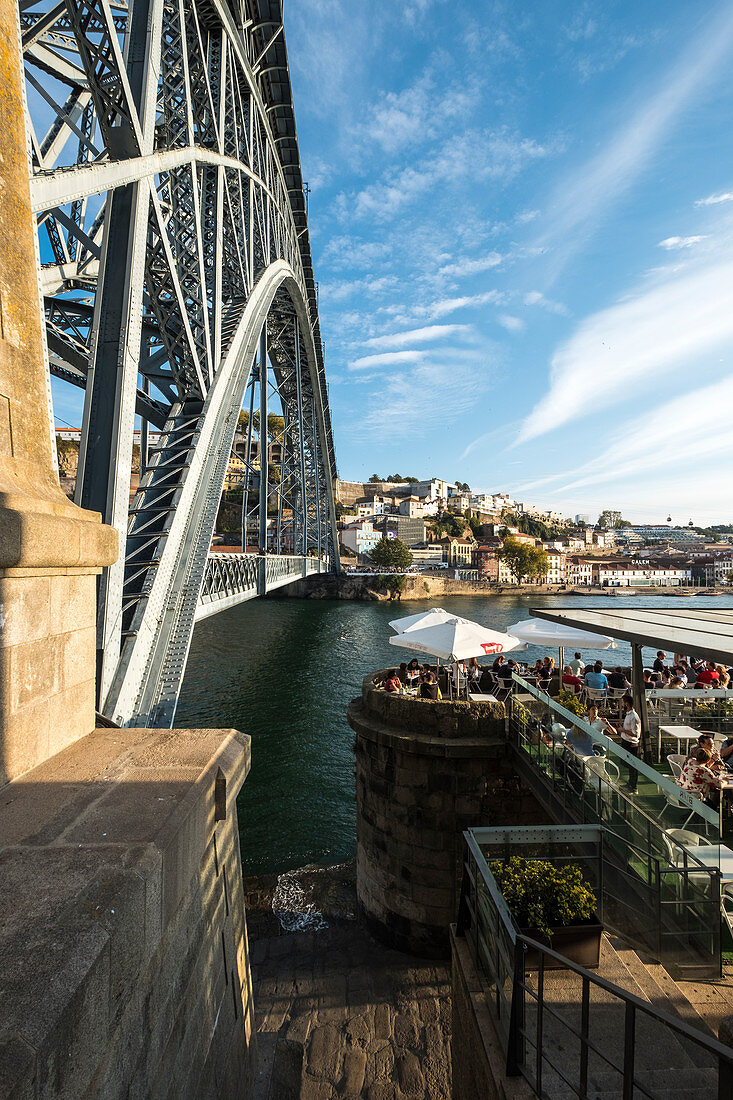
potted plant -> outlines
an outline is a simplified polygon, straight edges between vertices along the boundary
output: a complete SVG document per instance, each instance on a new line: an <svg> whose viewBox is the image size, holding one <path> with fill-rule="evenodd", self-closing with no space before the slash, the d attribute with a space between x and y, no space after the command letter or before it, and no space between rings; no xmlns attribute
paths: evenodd
<svg viewBox="0 0 733 1100"><path fill-rule="evenodd" d="M490 870L520 931L525 935L547 945L576 964L592 970L599 965L601 936L603 927L595 912L597 904L595 896L576 864L556 865L547 861L512 857L503 861L491 861ZM539 964L538 952L529 950L524 965L529 969L536 969ZM563 967L557 960L545 958L545 966L554 969Z"/></svg>

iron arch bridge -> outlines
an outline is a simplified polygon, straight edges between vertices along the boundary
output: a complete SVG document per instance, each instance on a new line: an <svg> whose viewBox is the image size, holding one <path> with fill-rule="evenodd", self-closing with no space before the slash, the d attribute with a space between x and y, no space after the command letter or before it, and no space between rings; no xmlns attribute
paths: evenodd
<svg viewBox="0 0 733 1100"><path fill-rule="evenodd" d="M99 513L120 532L121 556L100 580L98 635L100 710L121 724L171 724L196 618L308 574L338 567L333 488L336 471L313 272L280 0L19 0L30 139L31 199L39 230L40 275L51 374L85 390L76 500ZM239 440L244 555L210 555L211 540L235 435ZM139 487L130 500L131 473L139 460Z"/></svg>

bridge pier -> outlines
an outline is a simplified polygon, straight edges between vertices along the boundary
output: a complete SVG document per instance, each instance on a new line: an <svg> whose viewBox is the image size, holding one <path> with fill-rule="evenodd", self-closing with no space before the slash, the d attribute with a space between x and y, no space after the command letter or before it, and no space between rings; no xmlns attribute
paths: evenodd
<svg viewBox="0 0 733 1100"><path fill-rule="evenodd" d="M235 801L249 766L249 739L235 731L95 730L96 588L98 574L117 559L117 535L97 514L77 507L61 492L55 467L37 275L37 255L30 206L17 11L15 0L0 0L0 111L3 121L0 176L0 482L0 986L4 993L0 1027L0 1091L5 1096L81 1096L174 1095L182 1097L240 1097L248 1095L253 1075L252 1004Z"/></svg>

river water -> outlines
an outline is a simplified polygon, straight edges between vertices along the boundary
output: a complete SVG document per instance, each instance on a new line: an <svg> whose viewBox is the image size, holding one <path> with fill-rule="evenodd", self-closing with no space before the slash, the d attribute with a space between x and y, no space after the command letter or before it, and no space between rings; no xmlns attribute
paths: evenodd
<svg viewBox="0 0 733 1100"><path fill-rule="evenodd" d="M238 801L244 875L286 871L310 863L329 864L351 858L355 849L355 797L353 735L344 715L349 701L360 693L363 674L410 658L408 652L389 645L389 620L430 608L427 600L398 603L326 601L269 598L253 600L203 621L196 628L176 718L178 728L236 727L252 736L252 769ZM581 606L733 607L733 596L710 597L600 596L520 596L444 598L440 606L499 631L528 616L528 607ZM602 657L611 664L630 664L630 646L620 642L617 650L600 653L583 651L584 660ZM530 647L520 655L528 661L555 651Z"/></svg>

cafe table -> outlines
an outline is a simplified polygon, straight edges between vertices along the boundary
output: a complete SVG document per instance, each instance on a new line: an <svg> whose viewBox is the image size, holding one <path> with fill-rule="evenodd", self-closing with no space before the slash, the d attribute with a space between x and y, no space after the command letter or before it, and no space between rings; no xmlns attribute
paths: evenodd
<svg viewBox="0 0 733 1100"><path fill-rule="evenodd" d="M710 868L720 869L722 882L733 882L733 851L725 845L720 844L706 845L695 846L691 851L695 860Z"/></svg>
<svg viewBox="0 0 733 1100"><path fill-rule="evenodd" d="M493 694L469 692L470 701L483 702L499 702Z"/></svg>
<svg viewBox="0 0 733 1100"><path fill-rule="evenodd" d="M681 742L684 740L690 741L699 737L699 730L686 725L660 725L658 732L658 755L661 762L662 742L662 733L674 737L678 740L678 751L681 751Z"/></svg>

